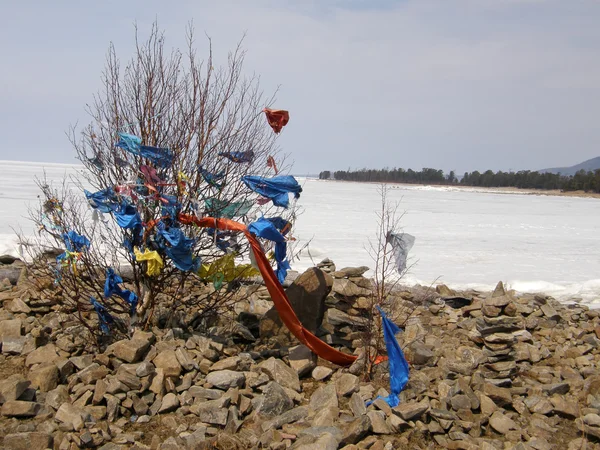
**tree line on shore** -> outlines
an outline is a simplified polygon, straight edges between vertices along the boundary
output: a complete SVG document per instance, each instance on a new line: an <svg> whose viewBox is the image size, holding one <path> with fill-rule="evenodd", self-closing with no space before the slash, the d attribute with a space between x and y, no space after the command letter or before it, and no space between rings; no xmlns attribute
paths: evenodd
<svg viewBox="0 0 600 450"><path fill-rule="evenodd" d="M573 176L525 170L516 172L508 172L488 170L482 173L478 171L467 172L459 179L453 170L446 174L441 170L429 168L423 168L420 172L410 169L396 168L386 169L367 169L340 171L322 171L319 175L319 179L328 179L363 182L381 182L419 184L454 185L481 187L513 187L525 189L533 189L594 192L600 194L600 168L593 171L580 170Z"/></svg>

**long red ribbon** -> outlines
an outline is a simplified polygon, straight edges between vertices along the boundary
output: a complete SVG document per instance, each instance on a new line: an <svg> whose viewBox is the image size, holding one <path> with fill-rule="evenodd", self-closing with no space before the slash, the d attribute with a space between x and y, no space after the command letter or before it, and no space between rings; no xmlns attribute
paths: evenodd
<svg viewBox="0 0 600 450"><path fill-rule="evenodd" d="M282 286L279 282L268 260L255 236L250 233L244 224L228 219L206 217L201 219L187 214L179 214L178 220L185 224L193 224L202 227L243 232L250 244L254 253L256 261L268 291L282 321L295 337L320 357L333 363L344 366L352 364L358 357L338 351L321 340L304 327L296 315Z"/></svg>

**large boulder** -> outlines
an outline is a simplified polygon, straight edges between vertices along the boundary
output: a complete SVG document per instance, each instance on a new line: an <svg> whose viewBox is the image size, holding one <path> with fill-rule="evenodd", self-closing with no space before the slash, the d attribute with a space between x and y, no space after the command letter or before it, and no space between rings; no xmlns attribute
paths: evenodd
<svg viewBox="0 0 600 450"><path fill-rule="evenodd" d="M308 269L303 273L285 290L289 300L298 318L305 328L314 333L315 333L322 323L325 311L325 300L331 291L333 284L333 278L318 268L314 267ZM277 336L291 338L290 333L283 324L276 309L274 307L262 317L260 324L260 334L261 338L267 338Z"/></svg>

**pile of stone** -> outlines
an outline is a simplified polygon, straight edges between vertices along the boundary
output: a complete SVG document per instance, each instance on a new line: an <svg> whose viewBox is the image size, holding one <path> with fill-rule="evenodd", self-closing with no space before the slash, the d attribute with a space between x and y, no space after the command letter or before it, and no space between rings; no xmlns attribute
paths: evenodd
<svg viewBox="0 0 600 450"><path fill-rule="evenodd" d="M19 307L15 300L44 299L47 292L29 292L31 284L0 284L0 405L0 435L2 448L33 450L51 448L151 449L256 448L304 450L425 448L534 450L597 448L600 437L600 318L597 311L578 305L565 306L546 296L516 296L501 285L489 296L476 292L456 293L440 286L436 295L414 307L399 338L410 364L410 379L397 406L392 408L383 400L389 381L385 376L369 381L317 358L278 323L263 286L240 287L239 326L255 335L242 339L219 324L203 334L176 328L134 332L132 338L115 342L99 354L89 352L84 328L54 305L47 312ZM314 267L299 276L286 291L304 326L346 351L358 350L365 301L370 294L363 268L336 269L331 263L322 264L329 272Z"/></svg>

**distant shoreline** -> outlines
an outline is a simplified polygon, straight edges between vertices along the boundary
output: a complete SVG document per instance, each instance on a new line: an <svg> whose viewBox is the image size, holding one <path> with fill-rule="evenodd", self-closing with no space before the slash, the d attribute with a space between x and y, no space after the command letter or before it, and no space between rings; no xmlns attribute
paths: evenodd
<svg viewBox="0 0 600 450"><path fill-rule="evenodd" d="M425 186L437 188L450 188L458 190L463 190L469 192L480 192L506 194L537 195L567 197L588 198L600 199L600 193L586 192L581 190L577 191L546 190L542 189L524 189L513 187L493 187L471 186L467 186L456 184L431 184L388 182L354 181L346 180L321 180L317 179L318 181L331 182L347 182L373 184L381 184L401 186L411 187L420 186Z"/></svg>

